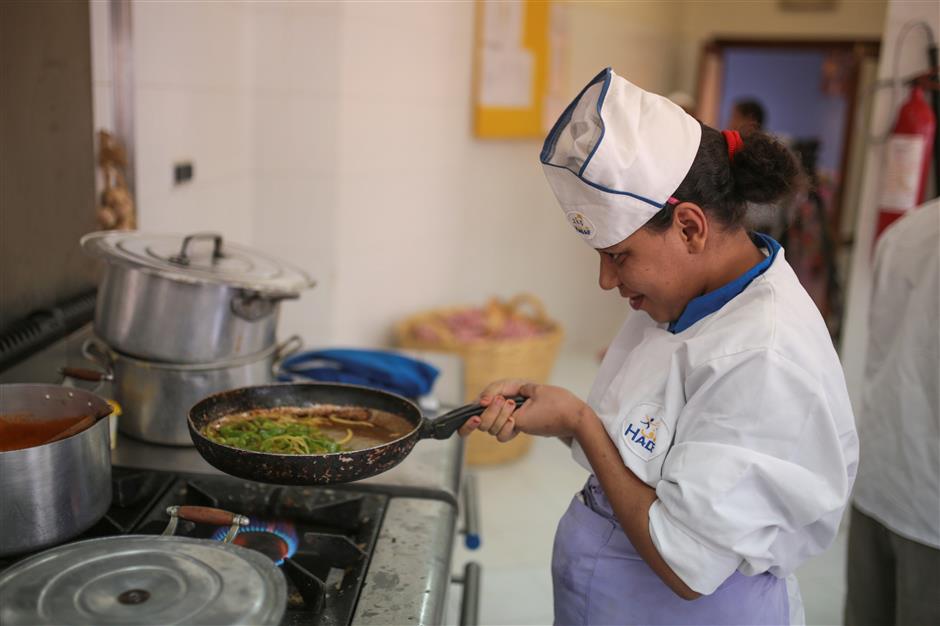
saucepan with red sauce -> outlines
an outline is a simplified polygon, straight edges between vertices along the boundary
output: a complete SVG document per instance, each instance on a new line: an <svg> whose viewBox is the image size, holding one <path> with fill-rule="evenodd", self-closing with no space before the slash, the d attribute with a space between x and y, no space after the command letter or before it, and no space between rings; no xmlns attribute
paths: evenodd
<svg viewBox="0 0 940 626"><path fill-rule="evenodd" d="M0 384L0 489L4 503L0 510L0 557L32 551L60 543L83 532L103 516L111 502L111 472L108 419L113 407L96 394L80 389L44 384Z"/></svg>

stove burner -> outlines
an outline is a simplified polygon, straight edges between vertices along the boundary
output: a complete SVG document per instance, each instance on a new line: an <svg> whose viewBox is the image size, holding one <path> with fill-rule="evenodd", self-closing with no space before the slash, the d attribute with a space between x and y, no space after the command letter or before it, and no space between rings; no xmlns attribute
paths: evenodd
<svg viewBox="0 0 940 626"><path fill-rule="evenodd" d="M280 564L287 555L288 550L288 546L285 540L274 533L266 532L246 531L238 534L232 543L258 551L272 559L275 563Z"/></svg>
<svg viewBox="0 0 940 626"><path fill-rule="evenodd" d="M278 565L282 565L285 559L294 555L298 548L298 536L294 525L288 522L267 521L251 518L250 523L240 529L233 541L234 544L256 550L269 557ZM222 541L230 527L219 527L212 536L213 540Z"/></svg>
<svg viewBox="0 0 940 626"><path fill-rule="evenodd" d="M141 589L134 589L123 592L117 598L121 604L132 605L140 604L148 600L151 594L148 591Z"/></svg>

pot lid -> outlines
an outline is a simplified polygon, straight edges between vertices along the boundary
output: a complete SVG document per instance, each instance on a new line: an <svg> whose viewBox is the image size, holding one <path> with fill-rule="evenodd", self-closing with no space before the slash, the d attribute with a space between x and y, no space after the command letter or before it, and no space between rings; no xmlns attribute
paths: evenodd
<svg viewBox="0 0 940 626"><path fill-rule="evenodd" d="M0 622L5 625L46 623L51 624L278 624L286 609L287 587L283 574L269 558L259 552L225 543L185 537L128 535L87 540L56 547L24 560L0 575Z"/></svg>
<svg viewBox="0 0 940 626"><path fill-rule="evenodd" d="M82 248L90 254L103 257L110 261L132 266L178 281L216 283L262 292L296 296L301 290L314 286L314 281L303 270L253 249L226 241L217 233L197 233L189 235L151 234L134 231L102 231L85 235L81 240Z"/></svg>

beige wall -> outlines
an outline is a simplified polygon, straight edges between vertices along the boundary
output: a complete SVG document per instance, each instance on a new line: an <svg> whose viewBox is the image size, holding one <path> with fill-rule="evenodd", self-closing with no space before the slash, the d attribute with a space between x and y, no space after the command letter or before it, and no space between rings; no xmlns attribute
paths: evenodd
<svg viewBox="0 0 940 626"><path fill-rule="evenodd" d="M652 2L639 1L598 3L580 2L567 4L571 37L568 66L568 82L572 96L582 88L589 78L607 65L642 88L665 94L674 89L679 63L675 40L683 9L683 3L657 0Z"/></svg>
<svg viewBox="0 0 940 626"><path fill-rule="evenodd" d="M833 11L813 12L782 11L777 0L686 0L682 3L679 25L681 39L677 87L693 95L696 87L699 57L703 44L712 39L721 37L750 38L829 39L879 38L882 32L886 4L886 0L839 0Z"/></svg>

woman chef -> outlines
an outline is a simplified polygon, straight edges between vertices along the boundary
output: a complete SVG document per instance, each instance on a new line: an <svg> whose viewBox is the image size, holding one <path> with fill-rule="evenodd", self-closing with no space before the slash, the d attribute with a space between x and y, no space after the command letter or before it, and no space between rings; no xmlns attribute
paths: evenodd
<svg viewBox="0 0 940 626"><path fill-rule="evenodd" d="M793 571L803 562L827 548L835 535L856 474L858 444L842 370L822 318L787 262L778 243L765 235L749 233L743 226L747 205L775 203L796 191L802 176L792 154L765 134L722 133L701 124L665 98L644 91L607 69L594 78L566 109L546 139L541 155L546 176L571 226L600 254L600 287L618 290L634 309L609 348L586 403L562 388L513 380L493 383L482 392L483 414L468 421L461 433L483 430L506 442L518 432L569 439L575 459L593 474L558 524L552 564L555 618L557 624L782 624L803 619ZM507 398L518 395L528 397L520 407Z"/></svg>

